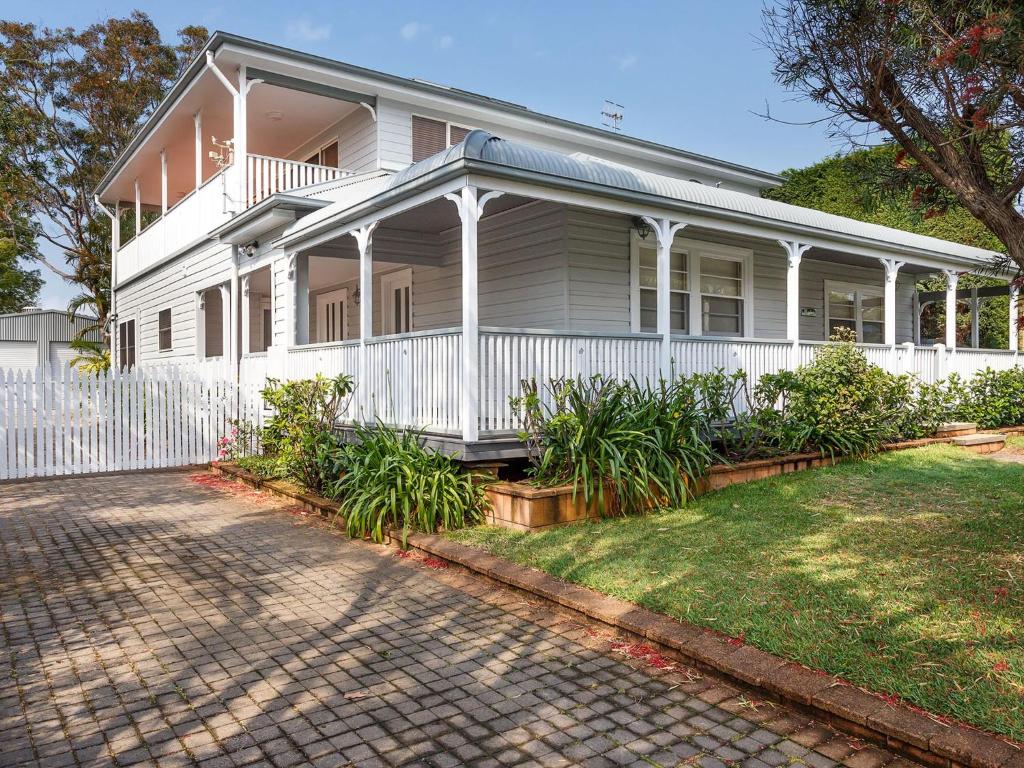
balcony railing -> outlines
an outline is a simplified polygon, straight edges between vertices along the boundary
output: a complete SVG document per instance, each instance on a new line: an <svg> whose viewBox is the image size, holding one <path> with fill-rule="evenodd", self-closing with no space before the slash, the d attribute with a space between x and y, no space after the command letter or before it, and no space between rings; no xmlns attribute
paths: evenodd
<svg viewBox="0 0 1024 768"><path fill-rule="evenodd" d="M352 174L348 171L333 167L312 164L259 155L249 154L247 160L248 205L252 206L273 194L288 191L345 177Z"/></svg>
<svg viewBox="0 0 1024 768"><path fill-rule="evenodd" d="M227 220L231 214L226 208L224 192L225 183L229 182L230 166L217 173L196 190L189 193L137 236L120 246L117 255L117 279L120 283L200 238Z"/></svg>

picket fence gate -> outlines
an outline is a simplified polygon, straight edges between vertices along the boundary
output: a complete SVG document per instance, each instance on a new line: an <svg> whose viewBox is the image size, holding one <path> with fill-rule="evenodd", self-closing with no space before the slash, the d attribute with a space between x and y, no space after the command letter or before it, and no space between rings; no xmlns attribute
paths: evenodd
<svg viewBox="0 0 1024 768"><path fill-rule="evenodd" d="M85 375L70 367L43 367L30 371L0 371L0 480L148 469L199 464L218 458L218 439L229 434L235 420L246 420L259 427L263 419L257 384L238 383L228 368L201 365L197 366L169 366Z"/></svg>

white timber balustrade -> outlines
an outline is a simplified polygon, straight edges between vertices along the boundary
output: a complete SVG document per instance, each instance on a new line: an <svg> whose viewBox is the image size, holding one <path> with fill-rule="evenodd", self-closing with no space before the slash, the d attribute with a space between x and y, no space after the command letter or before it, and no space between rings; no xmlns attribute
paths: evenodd
<svg viewBox="0 0 1024 768"><path fill-rule="evenodd" d="M552 405L552 394L547 384L552 380L599 375L621 381L636 380L640 385L655 386L663 375L661 369L662 341L656 334L626 334L616 335L522 329L480 328L480 426L482 430L507 432L522 429L521 414L512 410L508 398L521 395L523 383L536 382L542 403L548 406Z"/></svg>
<svg viewBox="0 0 1024 768"><path fill-rule="evenodd" d="M661 338L661 348L659 358L659 369L661 377L665 379L671 378L671 310L670 306L671 248L675 235L687 226L687 222L674 222L664 218L658 219L648 216L641 217L650 225L657 237L657 331ZM698 295L699 286L691 288L692 295Z"/></svg>
<svg viewBox="0 0 1024 768"><path fill-rule="evenodd" d="M247 160L247 170L248 188L246 198L249 205L253 205L274 194L331 181L349 176L351 172L337 168L259 155L249 154Z"/></svg>
<svg viewBox="0 0 1024 768"><path fill-rule="evenodd" d="M456 205L461 224L462 290L462 349L463 363L461 387L462 406L460 423L464 442L477 442L479 435L479 388L480 382L479 349L478 232L478 223L487 202L501 196L502 192L490 191L479 197L476 186L466 185L459 194L449 193L444 196Z"/></svg>

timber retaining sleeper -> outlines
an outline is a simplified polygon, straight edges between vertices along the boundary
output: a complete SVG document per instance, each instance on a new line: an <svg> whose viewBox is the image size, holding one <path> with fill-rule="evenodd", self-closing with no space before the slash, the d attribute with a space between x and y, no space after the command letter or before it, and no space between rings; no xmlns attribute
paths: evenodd
<svg viewBox="0 0 1024 768"><path fill-rule="evenodd" d="M557 579L539 570L521 566L481 550L429 534L409 533L409 548L461 567L493 581L530 594L659 647L664 652L676 654L687 663L722 676L761 695L799 709L837 729L885 747L905 757L941 768L1024 768L1024 749L996 736L962 724L944 722L926 712L857 688L824 672L802 666L710 630L676 620L626 601ZM286 482L265 480L234 465L212 463L212 471L302 502L305 508L331 518L339 507L334 501L300 491ZM389 543L399 546L402 537L393 531Z"/></svg>

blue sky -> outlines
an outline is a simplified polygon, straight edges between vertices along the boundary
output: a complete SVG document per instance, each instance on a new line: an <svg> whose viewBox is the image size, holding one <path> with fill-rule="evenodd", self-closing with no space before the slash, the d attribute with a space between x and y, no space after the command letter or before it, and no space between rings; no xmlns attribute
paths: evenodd
<svg viewBox="0 0 1024 768"><path fill-rule="evenodd" d="M795 101L772 81L770 56L757 42L762 0L650 0L630 3L597 1L446 2L301 0L284 3L255 0L232 2L185 0L157 4L52 0L32 6L3 1L2 17L52 26L83 26L113 15L125 15L137 6L148 12L167 38L183 25L197 23L405 76L417 77L514 101L535 110L599 126L604 98L625 105L624 133L772 171L807 165L844 147L828 138L823 125L798 126L767 122L759 116L769 104L773 115L792 121L805 121L819 115L812 105ZM76 290L48 273L41 303L62 309Z"/></svg>

